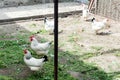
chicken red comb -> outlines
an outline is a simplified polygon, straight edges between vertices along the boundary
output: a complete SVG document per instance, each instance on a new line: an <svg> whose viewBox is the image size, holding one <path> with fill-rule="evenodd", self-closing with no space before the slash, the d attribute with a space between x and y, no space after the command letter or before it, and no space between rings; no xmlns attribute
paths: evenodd
<svg viewBox="0 0 120 80"><path fill-rule="evenodd" d="M32 38L35 36L33 35L31 36L29 37Z"/></svg>
<svg viewBox="0 0 120 80"><path fill-rule="evenodd" d="M27 53L27 49L25 49L24 52L25 55Z"/></svg>
<svg viewBox="0 0 120 80"><path fill-rule="evenodd" d="M30 41L32 41L34 37L34 35L30 36Z"/></svg>

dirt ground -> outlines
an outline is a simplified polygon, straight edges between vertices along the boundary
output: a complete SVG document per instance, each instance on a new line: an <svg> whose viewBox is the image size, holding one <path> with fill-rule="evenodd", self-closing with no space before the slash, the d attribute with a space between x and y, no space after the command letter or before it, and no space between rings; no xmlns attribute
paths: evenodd
<svg viewBox="0 0 120 80"><path fill-rule="evenodd" d="M82 20L80 15L74 15L63 18L59 18L59 29L62 30L63 30L63 32L59 34L59 49L66 51L67 50L71 51L76 49L74 45L78 45L81 49L79 51L81 52L78 54L75 53L74 55L84 55L85 52L95 52L90 54L94 54L98 55L96 56L91 57L83 60L88 63L93 63L105 71L109 73L110 72L119 72L120 70L120 57L119 57L115 55L117 52L120 54L120 29L119 31L120 26L119 22L116 22L112 20L109 20L111 26L112 27L108 30L112 32L111 34L107 35L95 35L91 28L91 22L87 22ZM18 32L18 31L22 33L20 34L23 34L27 32L36 32L41 29L44 29L44 22L42 21L30 21L28 22L24 22L12 24L2 25L0 25L0 35L7 33L6 35L20 35L16 33ZM54 36L53 35L43 34L36 34L37 36L48 39L49 40L53 40L54 38ZM74 40L75 44L72 44L69 40L73 34L74 37L74 35L78 37L73 38L76 40ZM105 19L104 18L100 16L94 15L95 18L99 20ZM102 49L98 50L92 48L90 48L94 46L96 48L100 47ZM92 19L93 15L90 16ZM12 37L11 39L13 39ZM106 33L106 30L105 31Z"/></svg>

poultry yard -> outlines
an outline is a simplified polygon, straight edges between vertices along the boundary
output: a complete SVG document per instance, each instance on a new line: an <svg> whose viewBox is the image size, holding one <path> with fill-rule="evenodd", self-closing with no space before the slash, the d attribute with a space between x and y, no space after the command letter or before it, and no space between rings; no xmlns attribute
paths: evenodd
<svg viewBox="0 0 120 80"><path fill-rule="evenodd" d="M101 35L95 35L93 31L91 29L91 22L87 22L82 20L80 15L72 15L67 17L61 18L59 18L59 30L63 30L63 32L59 34L59 51L58 58L59 56L58 62L59 60L58 75L58 80L119 80L120 78L120 35L119 26L120 26L119 22L114 22L116 21L110 20L110 22L111 28L109 29L112 33L111 34ZM54 43L50 48L50 50L48 54L49 61L46 62L40 71L36 72L30 71L30 70L26 65L23 60L23 55L24 57L23 51L25 48L29 49L34 57L40 58L42 56L37 56L34 51L30 48L30 44L29 37L34 34L37 39L41 42L51 41L55 39L53 35L49 35L49 33L44 30L44 21L42 20L34 21L30 21L17 23L12 24L0 25L0 73L0 80L53 80L54 76L54 54ZM95 15L97 19L101 20L104 18L103 17Z"/></svg>

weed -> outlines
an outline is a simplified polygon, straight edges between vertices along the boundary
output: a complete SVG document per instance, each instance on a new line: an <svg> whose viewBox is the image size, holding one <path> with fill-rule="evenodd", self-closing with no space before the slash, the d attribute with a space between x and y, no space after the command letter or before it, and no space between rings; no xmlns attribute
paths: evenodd
<svg viewBox="0 0 120 80"><path fill-rule="evenodd" d="M13 78L5 76L0 75L0 80L15 80Z"/></svg>
<svg viewBox="0 0 120 80"><path fill-rule="evenodd" d="M33 23L29 26L32 27L36 27L36 25L37 24Z"/></svg>
<svg viewBox="0 0 120 80"><path fill-rule="evenodd" d="M75 42L81 39L79 35L75 32L73 33L69 36L68 35L69 39L68 41L71 42Z"/></svg>
<svg viewBox="0 0 120 80"><path fill-rule="evenodd" d="M0 68L4 68L8 66L1 60L0 61Z"/></svg>
<svg viewBox="0 0 120 80"><path fill-rule="evenodd" d="M49 33L44 29L40 30L39 29L36 33L36 34L41 33L39 34L44 34Z"/></svg>
<svg viewBox="0 0 120 80"><path fill-rule="evenodd" d="M85 52L83 53L85 54L81 55L81 59L87 59L91 57L95 56L95 54L91 52Z"/></svg>
<svg viewBox="0 0 120 80"><path fill-rule="evenodd" d="M120 51L116 51L115 54L116 56L120 57Z"/></svg>
<svg viewBox="0 0 120 80"><path fill-rule="evenodd" d="M91 46L91 48L96 50L97 51L101 50L103 47L99 46Z"/></svg>

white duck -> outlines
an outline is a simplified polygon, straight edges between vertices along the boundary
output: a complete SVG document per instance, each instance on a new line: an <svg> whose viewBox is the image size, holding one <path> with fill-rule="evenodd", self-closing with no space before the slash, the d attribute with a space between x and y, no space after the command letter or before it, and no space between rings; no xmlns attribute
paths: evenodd
<svg viewBox="0 0 120 80"><path fill-rule="evenodd" d="M54 20L48 20L46 16L44 19L45 30L50 32L52 35L54 32Z"/></svg>
<svg viewBox="0 0 120 80"><path fill-rule="evenodd" d="M39 41L33 36L30 37L31 44L31 48L35 51L37 51L35 52L39 55L43 55L41 54L46 55L47 55L49 51L50 45L51 45L53 41L49 42L41 43L37 42Z"/></svg>
<svg viewBox="0 0 120 80"><path fill-rule="evenodd" d="M44 62L48 61L48 60L47 56L43 56L41 59L37 59L33 57L32 56L30 52L30 50L29 52L26 48L24 51L24 61L26 64L26 65L31 69L29 70L36 71L40 70L42 66L44 63Z"/></svg>
<svg viewBox="0 0 120 80"><path fill-rule="evenodd" d="M93 18L92 21L93 22L92 25L92 30L94 30L97 35L99 31L103 29L107 29L111 27L110 26L108 23L108 19L104 19L103 21L99 22L94 19L96 18Z"/></svg>

